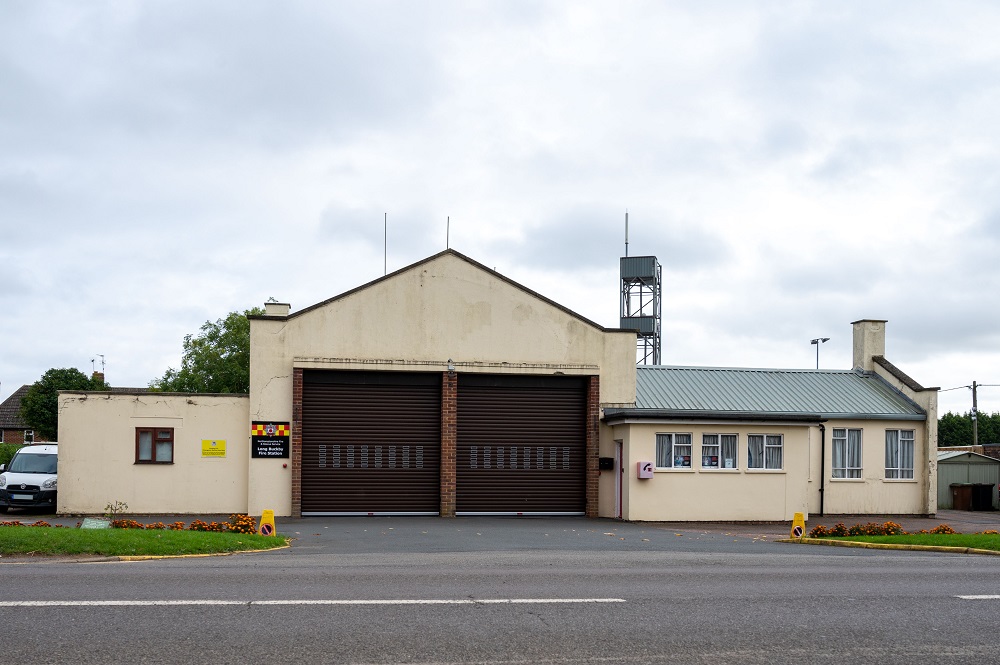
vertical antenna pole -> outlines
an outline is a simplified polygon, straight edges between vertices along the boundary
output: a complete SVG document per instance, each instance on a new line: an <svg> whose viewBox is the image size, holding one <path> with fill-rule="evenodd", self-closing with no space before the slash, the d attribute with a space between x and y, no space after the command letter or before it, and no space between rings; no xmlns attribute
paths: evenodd
<svg viewBox="0 0 1000 665"><path fill-rule="evenodd" d="M628 257L628 247L629 243L628 236L628 212L626 208L625 217L625 257Z"/></svg>
<svg viewBox="0 0 1000 665"><path fill-rule="evenodd" d="M447 218L446 227L446 249L450 249L450 214Z"/></svg>
<svg viewBox="0 0 1000 665"><path fill-rule="evenodd" d="M977 382L973 380L972 387L972 393L973 401L972 414L973 436L973 446L978 446L978 415L977 392Z"/></svg>
<svg viewBox="0 0 1000 665"><path fill-rule="evenodd" d="M384 215L384 276L387 275L387 211Z"/></svg>

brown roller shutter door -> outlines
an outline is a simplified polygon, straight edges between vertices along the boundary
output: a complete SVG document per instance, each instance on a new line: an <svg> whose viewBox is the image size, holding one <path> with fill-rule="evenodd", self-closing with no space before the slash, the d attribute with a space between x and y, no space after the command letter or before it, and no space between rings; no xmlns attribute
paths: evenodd
<svg viewBox="0 0 1000 665"><path fill-rule="evenodd" d="M302 419L302 514L438 514L440 499L440 375L380 372L345 372L306 370L303 376Z"/></svg>
<svg viewBox="0 0 1000 665"><path fill-rule="evenodd" d="M456 512L462 514L583 514L585 510L585 453L586 379L578 377L542 377L475 375L459 375L458 384L456 486Z"/></svg>

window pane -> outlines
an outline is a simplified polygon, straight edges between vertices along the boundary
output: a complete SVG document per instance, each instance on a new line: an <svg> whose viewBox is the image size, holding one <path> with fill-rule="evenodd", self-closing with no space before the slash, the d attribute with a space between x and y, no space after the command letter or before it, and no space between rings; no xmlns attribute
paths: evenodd
<svg viewBox="0 0 1000 665"><path fill-rule="evenodd" d="M892 478L899 477L896 474L890 475L890 471L895 472L899 467L899 434L898 430L886 430L885 461L885 465L887 473L887 477Z"/></svg>
<svg viewBox="0 0 1000 665"><path fill-rule="evenodd" d="M764 464L764 437L761 435L748 435L748 468L763 468Z"/></svg>
<svg viewBox="0 0 1000 665"><path fill-rule="evenodd" d="M722 468L736 468L736 463L738 451L737 446L737 435L723 435L721 442L721 464Z"/></svg>
<svg viewBox="0 0 1000 665"><path fill-rule="evenodd" d="M832 456L833 478L842 478L846 477L846 452L847 442L845 429L834 429L832 443Z"/></svg>
<svg viewBox="0 0 1000 665"><path fill-rule="evenodd" d="M858 429L848 430L847 445L847 460L848 472L847 477L852 478L861 478L862 462L862 430Z"/></svg>
<svg viewBox="0 0 1000 665"><path fill-rule="evenodd" d="M152 432L148 430L139 431L139 439L138 460L143 461L152 461Z"/></svg>
<svg viewBox="0 0 1000 665"><path fill-rule="evenodd" d="M692 453L691 434L675 434L674 457L674 467L691 467L691 459Z"/></svg>
<svg viewBox="0 0 1000 665"><path fill-rule="evenodd" d="M765 467L769 469L781 469L783 464L782 455L783 451L782 446L782 440L780 436L776 436L768 435L766 443L765 460Z"/></svg>
<svg viewBox="0 0 1000 665"><path fill-rule="evenodd" d="M911 480L914 476L914 450L913 431L902 431L900 439L900 476Z"/></svg>
<svg viewBox="0 0 1000 665"><path fill-rule="evenodd" d="M156 446L156 462L172 462L172 442L157 441Z"/></svg>
<svg viewBox="0 0 1000 665"><path fill-rule="evenodd" d="M702 468L719 468L719 435L703 435L703 440L701 453L702 457Z"/></svg>
<svg viewBox="0 0 1000 665"><path fill-rule="evenodd" d="M656 467L663 468L671 467L672 458L671 441L671 435L667 434L657 434L656 439Z"/></svg>

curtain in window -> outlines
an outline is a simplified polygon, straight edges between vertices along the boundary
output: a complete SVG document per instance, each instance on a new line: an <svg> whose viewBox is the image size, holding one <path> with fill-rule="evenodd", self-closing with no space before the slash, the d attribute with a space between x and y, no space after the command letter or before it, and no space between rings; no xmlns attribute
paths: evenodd
<svg viewBox="0 0 1000 665"><path fill-rule="evenodd" d="M765 467L769 469L783 469L782 451L783 453L781 436L773 435L768 435L766 438L767 448L766 446Z"/></svg>
<svg viewBox="0 0 1000 665"><path fill-rule="evenodd" d="M704 434L701 453L702 457L702 467L714 469L719 468L720 464L719 452L719 436L712 434Z"/></svg>
<svg viewBox="0 0 1000 665"><path fill-rule="evenodd" d="M840 478L845 477L846 457L846 433L844 429L833 429L833 436L832 458L833 478Z"/></svg>
<svg viewBox="0 0 1000 665"><path fill-rule="evenodd" d="M720 468L736 468L737 452L737 435L721 435L721 451Z"/></svg>
<svg viewBox="0 0 1000 665"><path fill-rule="evenodd" d="M656 467L664 468L672 466L672 444L671 435L667 434L658 434L656 438Z"/></svg>
<svg viewBox="0 0 1000 665"><path fill-rule="evenodd" d="M690 434L675 434L674 459L674 467L691 467L692 443Z"/></svg>
<svg viewBox="0 0 1000 665"><path fill-rule="evenodd" d="M748 468L763 468L764 464L764 437L761 435L748 435Z"/></svg>
<svg viewBox="0 0 1000 665"><path fill-rule="evenodd" d="M900 439L900 478L912 479L914 470L914 443L912 431L902 431Z"/></svg>
<svg viewBox="0 0 1000 665"><path fill-rule="evenodd" d="M859 429L848 429L847 434L847 478L861 478L862 458L862 431Z"/></svg>
<svg viewBox="0 0 1000 665"><path fill-rule="evenodd" d="M885 458L886 478L899 478L899 461L900 457L899 442L899 430L887 430L886 435Z"/></svg>

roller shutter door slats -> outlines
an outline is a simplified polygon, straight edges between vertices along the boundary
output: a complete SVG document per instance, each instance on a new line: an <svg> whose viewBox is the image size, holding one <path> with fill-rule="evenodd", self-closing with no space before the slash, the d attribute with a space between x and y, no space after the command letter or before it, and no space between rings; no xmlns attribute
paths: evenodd
<svg viewBox="0 0 1000 665"><path fill-rule="evenodd" d="M577 378L531 377L468 377L460 376L458 392L458 426L456 508L458 513L582 513L585 508L585 381Z"/></svg>
<svg viewBox="0 0 1000 665"><path fill-rule="evenodd" d="M384 373L366 375L357 373L307 372L304 376L302 426L302 514L345 513L438 513L440 498L440 377L419 375L422 380L406 382L410 375L388 376Z"/></svg>

